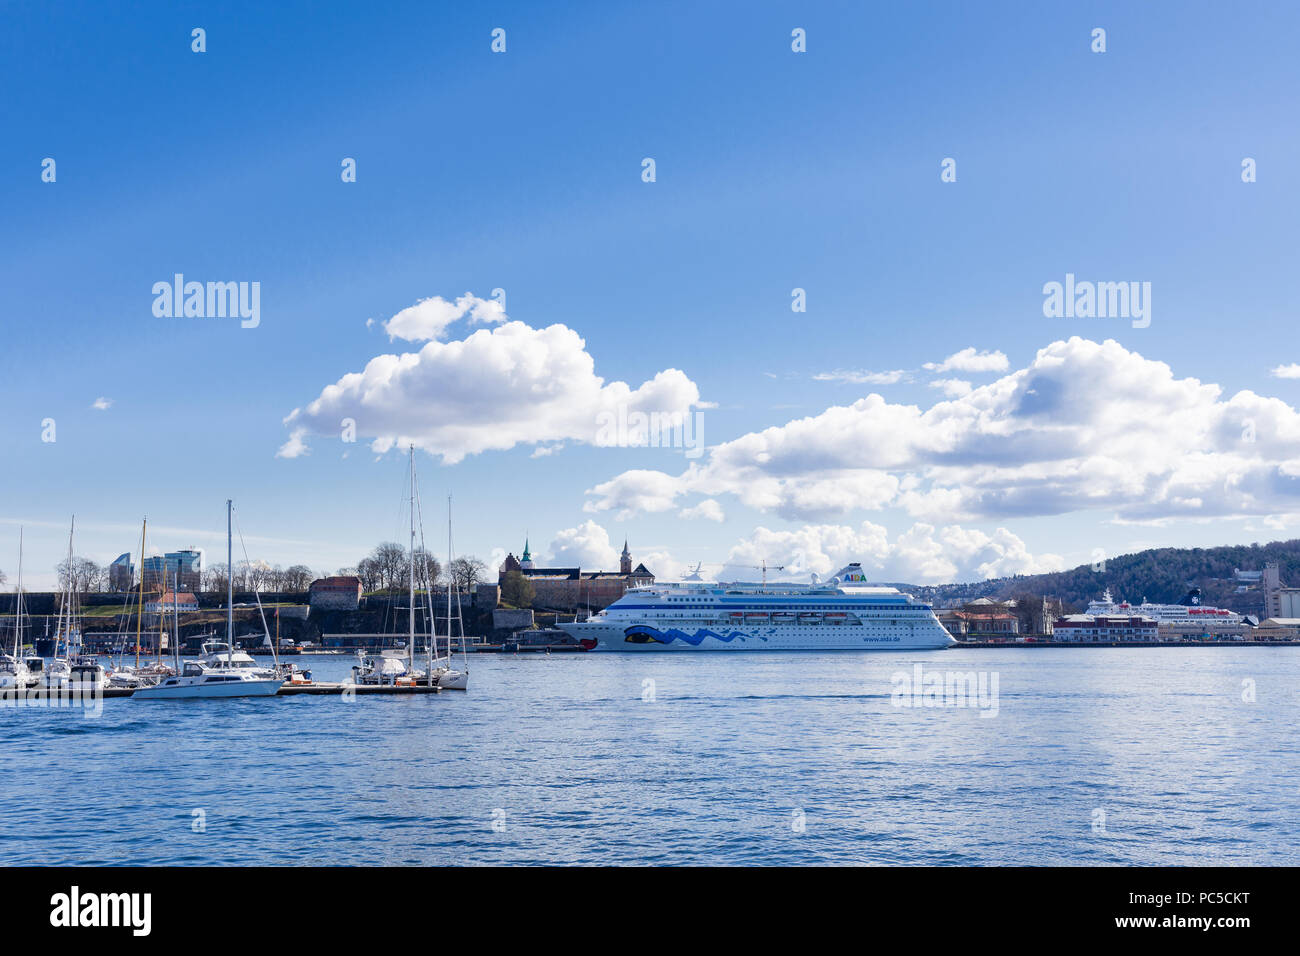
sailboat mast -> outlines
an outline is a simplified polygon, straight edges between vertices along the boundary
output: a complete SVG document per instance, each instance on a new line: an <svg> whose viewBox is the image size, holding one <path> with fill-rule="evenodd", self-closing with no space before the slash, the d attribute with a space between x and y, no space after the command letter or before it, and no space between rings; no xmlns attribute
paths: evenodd
<svg viewBox="0 0 1300 956"><path fill-rule="evenodd" d="M228 511L228 604L227 627L227 665L232 666L233 644L233 561L232 528L232 499L227 499Z"/></svg>
<svg viewBox="0 0 1300 956"><path fill-rule="evenodd" d="M143 608L144 579L145 541L147 526L147 516L142 523L142 529L140 559L140 581L137 606L137 632L135 644L136 658L135 665L138 671L140 664L140 648Z"/></svg>
<svg viewBox="0 0 1300 956"><path fill-rule="evenodd" d="M449 570L448 585L447 625L447 665L450 669L453 654L452 641L452 586L453 576ZM448 565L450 570L453 561L452 508L452 495L448 494ZM463 621L460 616L460 596L458 590L456 596L457 622L460 628L460 637L463 649L464 640L463 629Z"/></svg>
<svg viewBox="0 0 1300 956"><path fill-rule="evenodd" d="M178 675L180 671L179 650L179 614L178 607L179 563L174 578L173 601L173 642L174 658L176 666L176 672Z"/></svg>
<svg viewBox="0 0 1300 956"><path fill-rule="evenodd" d="M414 671L414 656L415 620L414 610L415 588L415 471L414 448L413 443L409 445L410 465L410 525L409 572L408 647L408 670Z"/></svg>
<svg viewBox="0 0 1300 956"><path fill-rule="evenodd" d="M20 525L20 543L16 597L15 626L15 643L14 658L19 658L22 615L22 579L23 557L23 529Z"/></svg>
<svg viewBox="0 0 1300 956"><path fill-rule="evenodd" d="M449 493L448 498L448 549L447 553L448 567L447 610L447 636L448 666L450 666L452 649L451 648L452 631L451 626L452 588L454 576L453 569L452 540L451 514L452 498Z"/></svg>
<svg viewBox="0 0 1300 956"><path fill-rule="evenodd" d="M74 584L73 551L73 537L75 529L75 514L71 519L68 545L67 570L68 584L64 602L65 608L62 617L64 628L65 657L71 657L72 595ZM57 658L58 644L58 634L56 629L55 655Z"/></svg>

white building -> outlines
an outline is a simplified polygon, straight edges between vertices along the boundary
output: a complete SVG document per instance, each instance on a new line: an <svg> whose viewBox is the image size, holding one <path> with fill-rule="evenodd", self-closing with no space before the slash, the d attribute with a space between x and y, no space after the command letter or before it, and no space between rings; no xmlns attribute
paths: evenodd
<svg viewBox="0 0 1300 956"><path fill-rule="evenodd" d="M176 594L172 592L165 592L161 597L150 600L145 604L146 613L155 614L170 614L174 610L180 613L199 611L199 604L195 594L183 592Z"/></svg>
<svg viewBox="0 0 1300 956"><path fill-rule="evenodd" d="M1100 615L1074 614L1057 619L1054 626L1054 639L1058 641L1080 643L1155 642L1159 639L1159 629L1156 620L1143 616Z"/></svg>

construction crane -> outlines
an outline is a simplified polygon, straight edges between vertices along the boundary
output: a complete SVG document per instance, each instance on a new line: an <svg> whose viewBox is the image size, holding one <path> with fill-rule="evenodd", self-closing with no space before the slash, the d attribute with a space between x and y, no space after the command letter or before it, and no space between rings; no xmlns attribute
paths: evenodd
<svg viewBox="0 0 1300 956"><path fill-rule="evenodd" d="M762 586L766 588L766 575L768 571L780 571L785 570L787 566L779 566L767 565L764 558L763 564L754 566L740 565L728 563L707 563L710 568L738 568L758 570L762 571ZM705 563L699 561L694 568L689 570L689 574L682 581L701 581L700 572Z"/></svg>
<svg viewBox="0 0 1300 956"><path fill-rule="evenodd" d="M764 558L763 564L759 566L740 566L750 569L760 570L762 573L762 587L766 589L766 575L768 570L779 571L784 570L786 566L768 566Z"/></svg>

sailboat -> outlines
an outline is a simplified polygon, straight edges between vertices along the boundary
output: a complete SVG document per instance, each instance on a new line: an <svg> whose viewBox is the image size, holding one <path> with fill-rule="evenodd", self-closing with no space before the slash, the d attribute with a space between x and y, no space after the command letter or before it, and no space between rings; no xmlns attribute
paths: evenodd
<svg viewBox="0 0 1300 956"><path fill-rule="evenodd" d="M40 677L41 685L48 689L85 691L103 689L108 683L105 668L92 656L83 653L82 633L76 619L77 583L74 567L73 545L75 515L70 526L67 562L67 587L64 593L55 632L54 654L49 666ZM59 656L59 641L63 641L63 657Z"/></svg>
<svg viewBox="0 0 1300 956"><path fill-rule="evenodd" d="M228 594L227 639L225 643L205 644L199 661L186 662L180 675L165 678L156 685L141 688L132 693L132 699L230 698L236 697L275 696L284 680L255 667L242 666L247 655L233 651L233 568L232 501L228 499Z"/></svg>
<svg viewBox="0 0 1300 956"><path fill-rule="evenodd" d="M39 671L34 674L28 669L27 664L21 655L22 607L22 529L20 528L18 575L16 591L16 604L14 626L14 642L12 655L7 653L0 653L0 690L24 689L37 678Z"/></svg>
<svg viewBox="0 0 1300 956"><path fill-rule="evenodd" d="M430 682L431 671L420 671L415 668L415 591L416 489L414 450L413 443L409 448L410 460L410 489L409 500L410 522L409 536L410 545L408 567L408 633L405 648L401 655L393 651L381 650L377 656L359 655L358 664L353 666L353 684L372 684L411 685L422 681Z"/></svg>
<svg viewBox="0 0 1300 956"><path fill-rule="evenodd" d="M135 665L128 665L121 662L125 652L125 647L119 655L119 663L108 674L109 687L132 689L155 684L167 677L174 676L179 672L179 666L173 668L163 663L160 656L156 662L142 665L140 658L142 625L144 613L144 571L147 518L142 524L140 563L141 576L138 593L136 621L137 625L135 643Z"/></svg>
<svg viewBox="0 0 1300 956"><path fill-rule="evenodd" d="M469 672L465 650L465 641L463 621L458 590L455 597L456 611L456 620L459 626L463 665L459 670L452 666L452 635L453 561L451 507L451 498L449 494L448 499L447 604L447 657L430 661L429 672L440 688L455 690L467 690ZM430 615L433 626L432 640L433 644L433 654L437 653L436 621L430 603Z"/></svg>
<svg viewBox="0 0 1300 956"><path fill-rule="evenodd" d="M444 689L467 690L468 667L458 670L451 666L451 615L452 589L450 569L451 548L450 499L448 518L448 636L446 656L439 656L435 614L433 606L433 580L425 580L430 632L427 646L428 658L426 670L417 670L415 664L416 635L415 631L416 539L417 516L419 520L420 554L428 554L423 535L423 523L419 500L413 443L408 449L410 466L410 486L409 499L410 525L409 533L408 630L404 661L395 653L381 651L378 656L361 656L358 664L353 666L353 682L361 684L426 684ZM464 648L463 620L461 626L462 652ZM457 596L457 620L460 620L459 600Z"/></svg>

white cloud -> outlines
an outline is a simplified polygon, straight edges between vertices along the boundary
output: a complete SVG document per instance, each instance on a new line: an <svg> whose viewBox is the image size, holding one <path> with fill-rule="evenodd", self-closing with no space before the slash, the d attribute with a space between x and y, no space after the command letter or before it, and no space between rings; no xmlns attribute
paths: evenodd
<svg viewBox="0 0 1300 956"><path fill-rule="evenodd" d="M576 527L559 531L551 542L545 562L538 561L541 567L578 567L585 571L616 571L620 565L622 541L612 541L605 527L592 520L588 520ZM651 550L639 553L633 544L631 548L633 567L642 562L661 581L680 581L691 569L664 550ZM707 577L707 572L702 572L702 577Z"/></svg>
<svg viewBox="0 0 1300 956"><path fill-rule="evenodd" d="M467 292L452 302L437 296L419 300L415 304L400 311L382 324L391 341L398 338L408 341L423 341L442 338L447 328L455 322L463 318L468 318L471 324L479 323L490 324L505 322L507 317L499 301L494 299L483 300Z"/></svg>
<svg viewBox="0 0 1300 956"><path fill-rule="evenodd" d="M92 403L91 408L97 410L107 410L113 404L113 400L105 397L99 397Z"/></svg>
<svg viewBox="0 0 1300 956"><path fill-rule="evenodd" d="M644 564L655 576L657 581L674 582L681 581L693 571L694 565L677 560L671 553L665 550L653 550L640 553L631 547L633 568L638 564ZM705 567L700 573L701 580L715 580Z"/></svg>
<svg viewBox="0 0 1300 956"><path fill-rule="evenodd" d="M520 444L550 446L563 441L596 443L602 420L654 413L686 416L700 401L699 389L681 370L665 369L635 389L622 381L607 382L595 373L595 363L579 334L559 323L539 330L513 320L490 329L480 329L461 341L426 343L418 352L380 355L370 360L362 371L349 373L323 389L317 398L285 417L294 432L280 453L286 457L305 448L305 434L337 435L344 419L354 419L357 436L371 439L371 449L379 453L410 442L449 463L488 450L505 450Z"/></svg>
<svg viewBox="0 0 1300 956"><path fill-rule="evenodd" d="M725 515L719 503L713 499L704 499L694 506L682 509L679 513L680 517L691 519L696 518L702 518L717 522L725 521Z"/></svg>
<svg viewBox="0 0 1300 956"><path fill-rule="evenodd" d="M1009 361L1006 355L1000 351L978 351L973 347L967 347L949 356L941 362L924 363L923 369L940 373L950 371L955 371L967 373L994 372L1006 371L1009 367Z"/></svg>
<svg viewBox="0 0 1300 956"><path fill-rule="evenodd" d="M878 385L886 385L898 383L906 378L908 374L905 370L895 370L876 372L861 370L836 370L829 372L817 373L812 377L818 381L830 381L844 383Z"/></svg>
<svg viewBox="0 0 1300 956"><path fill-rule="evenodd" d="M276 457L291 459L310 453L310 449L304 441L306 428L294 428L286 442L276 451Z"/></svg>
<svg viewBox="0 0 1300 956"><path fill-rule="evenodd" d="M1300 378L1300 364L1294 363L1276 366L1272 369L1270 374L1275 377L1285 379L1295 379Z"/></svg>
<svg viewBox="0 0 1300 956"><path fill-rule="evenodd" d="M968 381L954 378L948 379L938 379L928 383L929 387L942 390L946 396L951 398L962 397L969 394L973 389L972 383Z"/></svg>
<svg viewBox="0 0 1300 956"><path fill-rule="evenodd" d="M1296 511L1300 501L1300 414L1285 402L1244 390L1225 400L1220 386L1175 376L1167 364L1147 359L1113 341L1098 343L1076 337L1044 347L1027 366L960 397L940 401L928 409L889 402L877 394L711 447L706 458L676 476L654 471L627 472L594 487L589 511L618 510L622 513L690 506L682 497L731 494L750 507L796 519L816 520L853 511L900 507L926 522L939 523L1089 510L1109 510L1126 519L1274 514Z"/></svg>
<svg viewBox="0 0 1300 956"><path fill-rule="evenodd" d="M587 490L587 494L601 496L597 502L587 502L583 509L589 512L598 512L616 508L620 509L619 517L625 517L638 512L656 513L670 510L675 507L675 498L685 492L681 479L656 471L641 469L625 471L612 480ZM692 465L685 474L689 475L696 467Z"/></svg>
<svg viewBox="0 0 1300 956"><path fill-rule="evenodd" d="M783 532L761 527L732 547L718 578L722 580L758 580L762 572L754 569L766 561L770 569L782 565L783 571L769 570L769 580L809 580L812 574L824 581L851 562L858 561L874 580L926 584L968 581L1062 569L1064 563L1058 555L1031 556L1020 538L1003 527L990 534L954 525L940 529L919 522L890 542L885 527L865 521L858 528L835 524L809 525Z"/></svg>
<svg viewBox="0 0 1300 956"><path fill-rule="evenodd" d="M591 519L576 527L560 530L550 544L548 567L577 567L587 570L616 570L619 566L620 550L613 545L605 528Z"/></svg>

